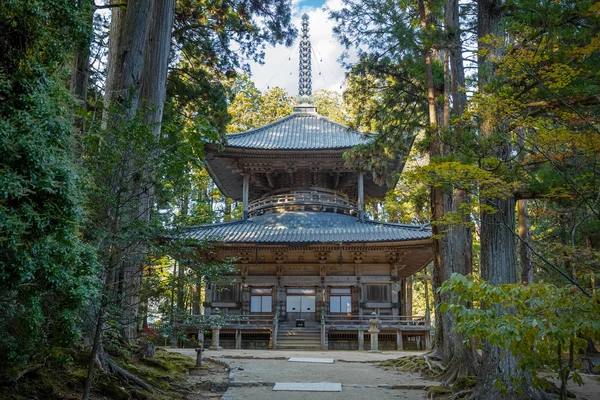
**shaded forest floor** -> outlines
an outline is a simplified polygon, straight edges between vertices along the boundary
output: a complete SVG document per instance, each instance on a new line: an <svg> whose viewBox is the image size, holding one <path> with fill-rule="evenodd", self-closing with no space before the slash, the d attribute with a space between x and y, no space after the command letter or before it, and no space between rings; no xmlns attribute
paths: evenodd
<svg viewBox="0 0 600 400"><path fill-rule="evenodd" d="M409 356L381 362L378 366L387 371L397 371L400 380L405 373L418 373L425 378L435 380L444 374L444 369L439 362L427 359L422 356ZM451 384L433 385L427 388L428 397L432 399L465 399L470 397L471 390L477 383L477 376L461 376ZM585 369L578 371L584 384L580 386L571 380L568 385L569 397L581 400L595 400L600 399L600 374L591 374ZM560 382L555 374L547 372L540 372L540 378L545 378L544 390L551 397L558 397ZM588 354L579 356L578 361L579 366L587 365L593 360L595 366L599 358L595 354Z"/></svg>
<svg viewBox="0 0 600 400"><path fill-rule="evenodd" d="M120 379L114 375L96 370L93 393L90 398L94 400L180 400L219 399L227 389L228 369L223 366L210 361L205 361L201 376L191 376L188 371L195 365L195 360L184 355L157 349L155 358L144 358L137 356L124 356L112 357L120 366L150 384L154 389L150 392ZM62 350L55 360L42 367L36 368L26 374L16 383L0 383L0 400L81 400L87 372L88 353L69 350Z"/></svg>

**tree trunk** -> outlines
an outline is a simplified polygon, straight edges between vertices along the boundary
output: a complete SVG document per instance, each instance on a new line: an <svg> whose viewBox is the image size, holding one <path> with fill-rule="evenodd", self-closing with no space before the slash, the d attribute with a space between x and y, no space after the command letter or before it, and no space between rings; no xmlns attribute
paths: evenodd
<svg viewBox="0 0 600 400"><path fill-rule="evenodd" d="M444 12L445 10L444 21L445 35L447 42L446 48L450 56L449 58L451 77L452 110L456 117L462 116L466 105L467 98L465 88L465 80L462 51L461 31L459 15L459 4L458 0L445 0Z"/></svg>
<svg viewBox="0 0 600 400"><path fill-rule="evenodd" d="M150 28L147 33L145 55L141 77L139 108L144 110L144 122L149 126L156 145L156 150L144 155L147 160L138 160L139 164L143 165L133 182L132 192L137 203L135 217L138 222L149 223L154 203L155 181L153 166L158 155L158 142L160 135L163 112L166 95L168 67L174 11L174 0L153 0L149 18ZM134 342L137 332L139 295L146 255L146 244L142 242L137 245L135 258L131 259L132 264L129 269L132 273L126 278L130 284L130 291L126 294L132 301L129 305L130 309L127 316L123 321L124 325L125 339L129 342ZM133 158L138 158L134 153Z"/></svg>
<svg viewBox="0 0 600 400"><path fill-rule="evenodd" d="M76 46L73 57L73 63L70 84L70 90L72 97L79 103L77 108L85 110L87 105L88 79L89 81L90 53L91 41L93 33L93 19L94 11L91 3L87 1L82 1L78 4L81 11L87 13L87 21L88 35ZM82 137L85 128L84 124L87 119L78 113L75 118L75 131L73 144L76 158L79 161L83 153Z"/></svg>
<svg viewBox="0 0 600 400"><path fill-rule="evenodd" d="M533 283L533 277L532 254L530 247L531 246L530 233L530 226L528 212L528 200L521 199L517 201L518 215L518 234L520 239L519 242L519 251L521 271L521 283L526 284Z"/></svg>
<svg viewBox="0 0 600 400"><path fill-rule="evenodd" d="M480 258L482 278L495 285L518 282L515 231L515 209L516 203L514 197L491 199L481 199L482 203L492 207L495 212L481 212L481 254ZM482 364L479 375L478 384L473 393L473 398L485 398L489 400L507 399L541 398L541 393L532 388L531 378L517 369L517 358L509 351L484 342ZM500 38L504 35L500 24L502 20L502 0L479 0L478 5L478 13L477 30L479 42L478 65L479 90L485 97L488 84L496 75L496 64L500 59L502 51L496 40L484 41L482 39L491 37ZM502 135L504 127L500 126L484 110L479 129L482 136ZM510 142L507 134L506 139L498 144L494 152L500 162L510 155Z"/></svg>
<svg viewBox="0 0 600 400"><path fill-rule="evenodd" d="M443 358L444 331L442 318L437 318L440 314L439 309L441 302L440 296L436 289L442 286L444 278L444 253L446 239L440 226L434 223L441 219L444 213L443 200L443 190L438 187L430 187L430 202L432 213L432 219L433 253L433 262L432 285L434 292L434 303L436 319L436 334L433 345L432 357ZM424 59L426 78L429 123L428 134L430 141L429 153L432 160L441 155L439 139L437 128L438 116L435 101L435 89L433 75L431 49L424 49ZM426 31L429 17L429 13L424 0L419 0L418 3L421 30Z"/></svg>
<svg viewBox="0 0 600 400"><path fill-rule="evenodd" d="M469 226L469 215L462 215L463 224L451 226L441 225L435 221L440 221L446 212L460 212L460 205L468 200L468 194L463 190L455 189L431 188L432 196L432 213L434 241L434 270L432 283L434 287L436 310L436 355L441 356L446 366L446 370L441 379L451 384L458 376L475 375L476 359L474 348L468 348L463 342L463 336L454 331L455 321L454 316L450 313L441 314L436 306L443 302L447 303L453 301L448 294L441 295L435 290L454 273L467 274L471 272L472 264L472 236ZM459 85L464 85L464 72L453 70L452 65L462 66L462 56L459 39L459 45L457 50L458 58L448 50L443 52L444 77L444 97L443 118L438 114L434 120L430 110L430 125L441 121L446 129L450 129L450 101L451 93L457 97L458 90L451 91L452 82L460 82ZM430 153L432 158L449 155L449 148L443 144L439 137L435 137L430 141ZM458 30L458 10L446 10L447 15L455 12L456 20L445 18L445 25L455 23L454 30ZM464 99L453 97L452 101L453 107L456 111L456 103L464 103ZM445 6L458 8L458 2L447 2ZM427 73L428 87L433 86L433 82ZM428 18L423 13L425 9L421 7L421 20ZM428 98L431 103L431 90L428 90ZM426 59L426 71L431 68ZM464 104L458 109L460 114L464 108Z"/></svg>
<svg viewBox="0 0 600 400"><path fill-rule="evenodd" d="M141 88L141 81L144 64L147 39L150 21L150 13L152 0L111 0L111 4L127 4L123 7L112 7L112 11L108 58L108 72L105 93L105 107L118 106L119 115L123 118L131 119L137 111ZM113 118L106 109L103 118L104 126L108 126L109 120Z"/></svg>

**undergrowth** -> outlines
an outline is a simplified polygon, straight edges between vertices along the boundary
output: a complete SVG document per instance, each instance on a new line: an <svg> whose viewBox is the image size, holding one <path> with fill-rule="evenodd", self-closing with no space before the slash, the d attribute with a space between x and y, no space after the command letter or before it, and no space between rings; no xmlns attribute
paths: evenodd
<svg viewBox="0 0 600 400"><path fill-rule="evenodd" d="M151 393L124 381L110 374L96 370L93 392L91 398L95 400L107 399L116 400L174 400L183 398L177 391L177 387L188 379L187 371L196 364L192 358L179 354L157 349L156 353L154 358L145 358L135 355L112 356L119 365L151 385L155 390ZM0 382L0 400L31 400L35 399L54 400L80 400L87 374L88 352L71 349L59 349L56 354L43 365L33 369L16 382Z"/></svg>

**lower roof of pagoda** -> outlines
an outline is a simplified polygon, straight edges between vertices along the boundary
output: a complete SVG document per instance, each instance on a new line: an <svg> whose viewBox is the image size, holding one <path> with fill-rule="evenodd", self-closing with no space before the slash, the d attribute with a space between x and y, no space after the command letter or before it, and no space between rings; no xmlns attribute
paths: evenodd
<svg viewBox="0 0 600 400"><path fill-rule="evenodd" d="M275 244L306 244L347 243L377 243L427 240L431 238L431 230L421 225L414 225L387 223L369 220L361 220L353 216L335 213L312 211L290 211L278 213L271 213L231 222L199 226L187 228L184 237L192 239L221 241L225 243L238 244L264 243Z"/></svg>
<svg viewBox="0 0 600 400"><path fill-rule="evenodd" d="M342 154L349 149L303 151L256 151L251 154L246 153L242 150L236 150L226 147L219 151L216 146L209 144L206 148L207 156L204 163L211 177L221 192L226 196L238 201L242 201L243 191L243 175L248 173L250 181L249 200L253 201L273 191L286 187L296 187L317 186L345 193L352 197L356 197L358 176L361 171L358 167L347 166ZM364 193L366 198L378 199L383 198L389 189L395 187L397 178L392 182L382 181L376 183L371 173L364 173ZM396 169L399 173L404 166L403 160L399 157Z"/></svg>

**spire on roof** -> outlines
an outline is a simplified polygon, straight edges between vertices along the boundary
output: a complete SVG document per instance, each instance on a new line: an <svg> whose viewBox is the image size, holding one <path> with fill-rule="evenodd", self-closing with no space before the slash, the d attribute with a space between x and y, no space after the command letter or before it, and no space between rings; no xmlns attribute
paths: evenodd
<svg viewBox="0 0 600 400"><path fill-rule="evenodd" d="M299 50L299 94L301 102L310 102L312 94L312 89L311 52L311 43L309 39L309 16L305 13L302 17L302 32Z"/></svg>

